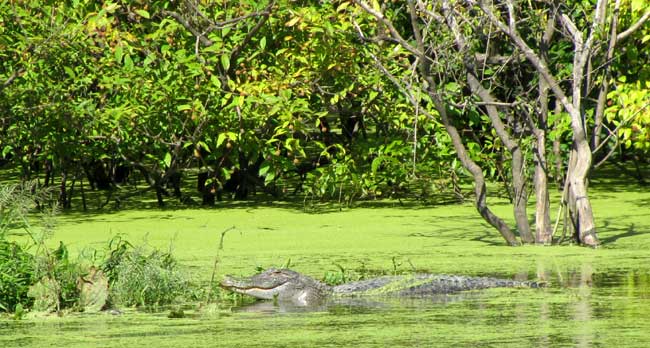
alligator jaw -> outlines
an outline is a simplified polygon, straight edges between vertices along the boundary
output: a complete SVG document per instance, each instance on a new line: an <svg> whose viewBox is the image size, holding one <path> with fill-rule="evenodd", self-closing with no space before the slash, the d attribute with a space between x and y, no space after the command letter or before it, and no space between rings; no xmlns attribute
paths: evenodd
<svg viewBox="0 0 650 348"><path fill-rule="evenodd" d="M283 295L285 286L295 276L293 272L289 273L286 271L274 269L269 270L251 277L244 277L240 278L226 275L220 284L222 288L239 293L251 296L260 299L271 300Z"/></svg>
<svg viewBox="0 0 650 348"><path fill-rule="evenodd" d="M259 299L263 299L270 300L275 298L281 292L282 288L282 284L278 286L267 288L251 286L244 286L230 285L227 279L221 282L221 286L223 288L235 292L251 296Z"/></svg>
<svg viewBox="0 0 650 348"><path fill-rule="evenodd" d="M264 286L255 285L248 281L228 276L221 282L220 286L225 289L235 292L251 296L260 299L264 299L268 300L273 299L282 291L282 287L286 282Z"/></svg>
<svg viewBox="0 0 650 348"><path fill-rule="evenodd" d="M275 300L283 302L289 302L299 306L306 306L322 302L331 290L328 286L308 277L287 269L270 269L265 272L248 277L239 278L230 276L225 277L220 286L228 290L265 300Z"/></svg>

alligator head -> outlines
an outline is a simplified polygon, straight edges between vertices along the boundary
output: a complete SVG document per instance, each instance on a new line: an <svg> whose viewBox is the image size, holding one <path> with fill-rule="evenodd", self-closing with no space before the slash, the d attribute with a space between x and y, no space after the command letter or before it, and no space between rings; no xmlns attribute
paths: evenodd
<svg viewBox="0 0 650 348"><path fill-rule="evenodd" d="M292 270L271 268L262 273L257 274L250 277L241 277L226 276L220 284L223 288L260 299L282 301L304 306L319 303L323 301L331 291L330 287L311 278L300 274Z"/></svg>

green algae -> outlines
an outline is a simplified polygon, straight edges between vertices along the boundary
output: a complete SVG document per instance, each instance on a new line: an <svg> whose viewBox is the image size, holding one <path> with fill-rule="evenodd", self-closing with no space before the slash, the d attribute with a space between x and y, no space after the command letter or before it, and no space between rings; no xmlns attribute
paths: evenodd
<svg viewBox="0 0 650 348"><path fill-rule="evenodd" d="M588 288L569 291L550 290L530 291L518 291L510 289L490 290L455 301L439 303L414 300L403 303L393 303L387 308L367 308L360 310L353 307L340 307L317 313L255 313L239 312L217 317L203 317L199 315L189 318L171 319L155 314L131 313L115 317L106 314L89 316L80 315L37 321L0 323L0 344L4 347L95 347L148 346L165 347L189 346L196 347L336 347L355 346L359 347L412 346L551 347L576 346L598 347L617 346L642 346L647 342L650 320L647 316L650 306L647 300L622 298ZM590 292L579 296L576 292Z"/></svg>
<svg viewBox="0 0 650 348"><path fill-rule="evenodd" d="M214 209L152 210L129 211L89 215L64 214L52 243L65 242L73 253L82 253L88 248L102 249L110 238L119 235L135 243L142 242L162 248L172 247L174 253L199 281L208 282L213 263L218 254L217 273L251 274L258 267L283 266L289 259L292 268L318 278L340 267L357 275L423 272L474 275L490 275L545 280L550 287L541 289L493 289L439 299L414 299L362 304L344 303L309 312L286 312L270 303L264 310L247 307L206 312L199 308L184 310L185 318L169 319L166 312L142 313L127 310L123 315L81 314L16 321L0 319L0 347L119 347L124 346L191 347L339 347L344 346L371 347L399 346L562 347L568 346L605 347L613 346L642 347L650 340L650 220L648 213L650 193L647 189L607 185L599 186L592 185L592 200L602 247L596 250L569 245L549 247L527 246L514 248L505 246L497 233L479 219L472 205L426 207L390 202L371 202L340 212L322 207L318 213L304 213L301 206L266 204L257 206L244 203L223 205ZM510 216L510 205L493 199L494 210L502 216ZM223 249L219 250L221 233L233 227L223 238Z"/></svg>

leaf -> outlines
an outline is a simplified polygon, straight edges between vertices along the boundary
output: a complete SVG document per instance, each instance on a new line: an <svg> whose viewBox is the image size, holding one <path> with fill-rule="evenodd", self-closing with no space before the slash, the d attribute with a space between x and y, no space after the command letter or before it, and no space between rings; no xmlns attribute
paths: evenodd
<svg viewBox="0 0 650 348"><path fill-rule="evenodd" d="M350 2L346 1L344 2L340 5L338 7L336 10L337 12L341 12L343 11L349 6Z"/></svg>
<svg viewBox="0 0 650 348"><path fill-rule="evenodd" d="M301 17L297 16L293 18L284 24L286 25L284 26L290 27L294 26L297 22L301 20Z"/></svg>
<svg viewBox="0 0 650 348"><path fill-rule="evenodd" d="M376 0L372 0L372 6L375 11L380 12L381 12L381 8L378 1Z"/></svg>
<svg viewBox="0 0 650 348"><path fill-rule="evenodd" d="M216 87L216 88L221 89L222 85L221 86L221 82L216 76L212 75L210 78L211 83Z"/></svg>
<svg viewBox="0 0 650 348"><path fill-rule="evenodd" d="M172 158L171 153L167 152L169 153L166 153L164 159L163 158L163 163L164 163L166 167L170 167Z"/></svg>
<svg viewBox="0 0 650 348"><path fill-rule="evenodd" d="M270 164L267 163L260 167L259 172L258 171L259 176L264 176L269 172L270 168Z"/></svg>
<svg viewBox="0 0 650 348"><path fill-rule="evenodd" d="M260 40L260 46L261 50L264 50L266 46L266 37L262 37Z"/></svg>
<svg viewBox="0 0 650 348"><path fill-rule="evenodd" d="M134 65L132 60L129 54L126 54L124 57L124 66L126 70L132 70Z"/></svg>
<svg viewBox="0 0 650 348"><path fill-rule="evenodd" d="M266 184L264 185L268 185L274 181L276 174L275 176L275 172L269 172L265 177L264 183Z"/></svg>
<svg viewBox="0 0 650 348"><path fill-rule="evenodd" d="M154 54L150 54L146 56L144 60L143 65L145 67L149 66L150 64L156 60L156 58Z"/></svg>
<svg viewBox="0 0 650 348"><path fill-rule="evenodd" d="M369 96L367 101L368 103L371 102L377 97L378 93L377 91L372 90L369 92Z"/></svg>
<svg viewBox="0 0 650 348"><path fill-rule="evenodd" d="M75 78L75 74L73 70L69 67L68 66L64 66L64 69L65 71L71 79L73 79Z"/></svg>
<svg viewBox="0 0 650 348"><path fill-rule="evenodd" d="M216 144L216 147L218 147L224 142L227 137L227 134L225 133L220 133L218 136Z"/></svg>
<svg viewBox="0 0 650 348"><path fill-rule="evenodd" d="M7 145L3 148L2 153L2 157L6 157L8 155L6 154L12 153L13 149L13 147L11 145Z"/></svg>
<svg viewBox="0 0 650 348"><path fill-rule="evenodd" d="M123 54L123 50L121 45L118 44L115 48L114 56L117 63L122 63Z"/></svg>
<svg viewBox="0 0 650 348"><path fill-rule="evenodd" d="M649 41L650 41L650 34L648 35L644 35L641 40L641 43L645 43Z"/></svg>
<svg viewBox="0 0 650 348"><path fill-rule="evenodd" d="M148 11L144 10L135 10L136 13L142 17L148 19L150 18L150 15Z"/></svg>
<svg viewBox="0 0 650 348"><path fill-rule="evenodd" d="M454 92L458 92L460 89L460 85L457 83L455 82L452 82L445 84L445 86L444 86L447 91Z"/></svg>
<svg viewBox="0 0 650 348"><path fill-rule="evenodd" d="M228 71L230 67L230 58L229 54L225 53L221 55L221 64L225 71Z"/></svg>
<svg viewBox="0 0 650 348"><path fill-rule="evenodd" d="M188 104L185 104L177 106L177 111L181 111L188 110L192 108L192 106Z"/></svg>
<svg viewBox="0 0 650 348"><path fill-rule="evenodd" d="M104 10L108 13L112 13L117 9L121 6L120 5L113 3L108 3L110 4L105 4Z"/></svg>

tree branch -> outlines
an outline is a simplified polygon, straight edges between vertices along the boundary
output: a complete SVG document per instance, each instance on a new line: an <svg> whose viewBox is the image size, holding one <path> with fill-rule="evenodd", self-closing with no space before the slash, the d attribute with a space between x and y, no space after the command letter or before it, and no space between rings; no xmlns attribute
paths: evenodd
<svg viewBox="0 0 650 348"><path fill-rule="evenodd" d="M184 18L179 13L172 11L163 10L161 13L164 15L174 18L175 20L188 30L195 36L198 38L203 45L207 47L211 46L215 43L208 38L196 28L193 26Z"/></svg>
<svg viewBox="0 0 650 348"><path fill-rule="evenodd" d="M179 13L173 11L163 10L162 14L173 18L184 27L188 30L206 47L212 46L214 42L205 36L215 30L221 30L232 26L240 22L249 18L261 16L268 18L271 8L275 3L275 1L271 1L267 7L262 11L254 12L234 18L216 22L208 19L196 7L192 5L193 9L202 17L210 22L210 25L202 32L197 28L195 27ZM260 29L254 29L250 31L256 31Z"/></svg>
<svg viewBox="0 0 650 348"><path fill-rule="evenodd" d="M480 2L473 0L466 0L471 4L479 6L483 12L487 15L491 22L499 28L504 33L510 37L513 42L524 54L529 61L546 81L553 92L558 98L563 106L569 113L573 113L574 107L560 86L558 82L550 72L550 71L540 58L527 44L519 35L516 31L513 31L500 20L496 16L488 6L484 0L480 0Z"/></svg>
<svg viewBox="0 0 650 348"><path fill-rule="evenodd" d="M234 69L235 64L234 64L244 48L247 46L254 36L258 33L261 28L267 21L271 13L272 8L275 4L275 0L273 0L268 4L262 12L258 12L261 17L256 24L248 33L242 42L233 49L230 56L230 67L228 73Z"/></svg>
<svg viewBox="0 0 650 348"><path fill-rule="evenodd" d="M0 85L0 93L7 87L18 77L23 73L24 73L25 69L24 68L20 68L20 69L14 71L11 76L8 77L2 85Z"/></svg>
<svg viewBox="0 0 650 348"><path fill-rule="evenodd" d="M368 4L362 0L355 0L353 1L365 11L370 14L378 20L381 24L385 25L388 29L390 33L392 38L404 48L413 54L422 59L426 59L425 52L420 51L405 40L399 33L394 26L390 20L386 19L383 13L379 12L375 10Z"/></svg>
<svg viewBox="0 0 650 348"><path fill-rule="evenodd" d="M650 18L650 9L647 9L643 16L634 24L628 28L628 29L622 32L617 35L617 40L623 40L632 34L637 30L643 26Z"/></svg>

